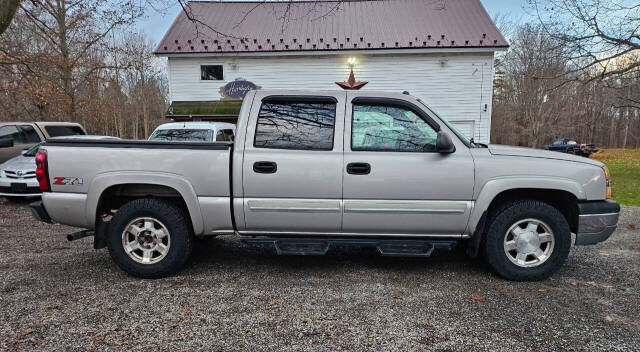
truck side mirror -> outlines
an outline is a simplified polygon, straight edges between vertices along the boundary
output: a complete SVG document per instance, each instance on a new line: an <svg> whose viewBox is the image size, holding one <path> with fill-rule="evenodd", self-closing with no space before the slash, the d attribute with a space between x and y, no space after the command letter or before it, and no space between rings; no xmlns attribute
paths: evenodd
<svg viewBox="0 0 640 352"><path fill-rule="evenodd" d="M0 148L9 148L14 146L14 144L13 139L5 138L4 139L0 139Z"/></svg>
<svg viewBox="0 0 640 352"><path fill-rule="evenodd" d="M437 132L436 147L436 151L440 153L451 153L455 152L456 148L448 134L442 131Z"/></svg>

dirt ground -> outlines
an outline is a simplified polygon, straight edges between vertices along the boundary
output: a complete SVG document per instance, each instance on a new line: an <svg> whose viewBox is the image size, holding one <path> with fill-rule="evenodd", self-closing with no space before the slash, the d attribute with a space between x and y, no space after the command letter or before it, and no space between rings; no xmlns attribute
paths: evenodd
<svg viewBox="0 0 640 352"><path fill-rule="evenodd" d="M91 237L68 243L64 236L75 230L66 226L45 224L32 219L26 202L11 203L1 199L0 204L0 350L161 350L256 351L323 350L327 351L402 350L468 351L473 350L533 351L548 350L640 350L640 231L640 207L624 207L618 230L609 240L596 246L574 247L565 266L548 281L529 283L515 283L500 279L480 261L466 258L461 250L438 253L427 259L382 258L374 250L353 248L334 250L322 257L277 256L272 248L245 246L236 237L218 238L203 242L183 272L175 277L157 280L141 280L127 276L113 264L106 250L93 251Z"/></svg>

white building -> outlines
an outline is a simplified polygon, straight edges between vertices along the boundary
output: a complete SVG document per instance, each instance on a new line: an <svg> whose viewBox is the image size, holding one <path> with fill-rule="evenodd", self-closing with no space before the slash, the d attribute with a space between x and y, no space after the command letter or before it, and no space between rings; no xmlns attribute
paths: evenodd
<svg viewBox="0 0 640 352"><path fill-rule="evenodd" d="M445 2L414 0L387 0L383 1L344 1L310 2L190 2L191 12L197 21L190 21L184 13L180 13L156 50L157 55L168 57L168 67L171 106L167 116L175 119L186 118L209 120L234 120L239 107L238 103L228 101L222 92L226 85L228 95L232 86L248 89L254 87L292 89L341 89L335 82L346 81L352 65L356 80L368 82L362 90L407 91L420 99L466 134L481 142L488 142L490 137L494 51L506 49L507 44L478 0L449 0ZM356 64L348 64L350 57Z"/></svg>

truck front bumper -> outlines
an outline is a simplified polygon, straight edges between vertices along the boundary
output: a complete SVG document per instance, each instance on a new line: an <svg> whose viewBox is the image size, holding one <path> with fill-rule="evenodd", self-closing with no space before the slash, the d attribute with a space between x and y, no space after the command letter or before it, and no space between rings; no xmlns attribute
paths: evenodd
<svg viewBox="0 0 640 352"><path fill-rule="evenodd" d="M52 221L43 204L41 200L36 202L30 203L30 207L32 212L32 215L38 220L48 223L52 223Z"/></svg>
<svg viewBox="0 0 640 352"><path fill-rule="evenodd" d="M620 208L619 204L610 200L600 201L578 203L579 217L578 231L576 235L575 245L592 245L604 241L609 238L616 229L619 216Z"/></svg>

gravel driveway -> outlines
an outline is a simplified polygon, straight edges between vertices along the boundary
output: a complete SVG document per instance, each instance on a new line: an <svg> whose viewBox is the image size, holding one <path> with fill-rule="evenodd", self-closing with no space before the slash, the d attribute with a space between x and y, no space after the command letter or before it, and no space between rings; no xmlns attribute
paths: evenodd
<svg viewBox="0 0 640 352"><path fill-rule="evenodd" d="M640 208L624 207L618 230L609 241L596 246L574 247L565 266L549 280L535 283L517 283L505 281L492 274L482 262L465 258L463 251L441 252L428 259L381 258L375 251L355 248L334 250L324 257L297 257L277 256L271 248L245 246L235 237L208 240L199 248L185 270L179 276L157 280L142 280L128 277L113 264L106 250L93 251L91 237L68 243L63 236L74 229L64 226L33 221L25 203L10 203L0 199L0 350L117 350L285 350L429 350L452 351L487 350L640 350L640 225Z"/></svg>

